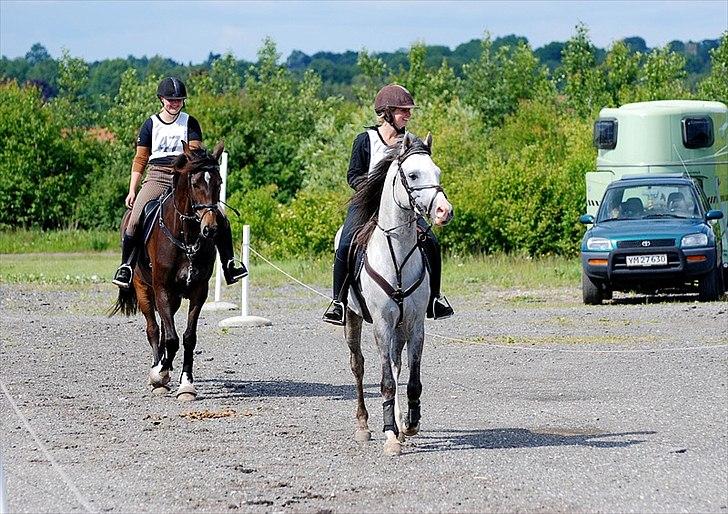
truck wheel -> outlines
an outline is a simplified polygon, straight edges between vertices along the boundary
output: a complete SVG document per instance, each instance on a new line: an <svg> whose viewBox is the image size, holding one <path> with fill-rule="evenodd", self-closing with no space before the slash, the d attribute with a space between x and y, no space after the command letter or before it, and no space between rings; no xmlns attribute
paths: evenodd
<svg viewBox="0 0 728 514"><path fill-rule="evenodd" d="M721 270L718 268L713 268L712 270L698 280L698 285L699 301L708 302L715 301L719 299L721 292L721 275L720 277Z"/></svg>
<svg viewBox="0 0 728 514"><path fill-rule="evenodd" d="M582 273L582 283L583 303L589 305L601 305L604 298L602 291L599 285L594 283L583 271Z"/></svg>

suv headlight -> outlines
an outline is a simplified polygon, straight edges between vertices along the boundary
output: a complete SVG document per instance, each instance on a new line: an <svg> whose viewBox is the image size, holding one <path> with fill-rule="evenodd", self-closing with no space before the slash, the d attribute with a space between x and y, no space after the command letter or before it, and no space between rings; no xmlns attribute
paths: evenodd
<svg viewBox="0 0 728 514"><path fill-rule="evenodd" d="M597 237L591 237L587 239L586 246L588 250L597 251L608 251L612 249L612 245L610 240L605 238Z"/></svg>
<svg viewBox="0 0 728 514"><path fill-rule="evenodd" d="M681 241L681 247L691 247L708 246L708 235L701 233L695 234L690 234L683 237Z"/></svg>

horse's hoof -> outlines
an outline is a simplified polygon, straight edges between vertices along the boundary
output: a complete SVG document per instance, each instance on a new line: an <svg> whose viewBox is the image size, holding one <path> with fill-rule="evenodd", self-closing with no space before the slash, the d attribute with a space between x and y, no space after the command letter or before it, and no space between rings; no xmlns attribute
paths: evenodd
<svg viewBox="0 0 728 514"><path fill-rule="evenodd" d="M152 390L152 394L156 396L163 396L168 394L170 390L168 387L164 386L154 386Z"/></svg>
<svg viewBox="0 0 728 514"><path fill-rule="evenodd" d="M171 378L168 369L160 372L158 369L152 368L149 374L149 384L153 387L164 387L170 382Z"/></svg>
<svg viewBox="0 0 728 514"><path fill-rule="evenodd" d="M413 426L406 426L403 431L404 435L409 436L413 436L418 434L419 430L419 425L415 425Z"/></svg>
<svg viewBox="0 0 728 514"><path fill-rule="evenodd" d="M197 396L196 393L177 393L177 400L180 402L190 402L195 400Z"/></svg>
<svg viewBox="0 0 728 514"><path fill-rule="evenodd" d="M357 429L355 432L354 437L356 442L367 442L371 440L371 430Z"/></svg>
<svg viewBox="0 0 728 514"><path fill-rule="evenodd" d="M185 402L192 401L196 398L197 394L194 384L186 380L182 380L179 386L176 394L177 398L180 402Z"/></svg>
<svg viewBox="0 0 728 514"><path fill-rule="evenodd" d="M402 447L400 442L396 439L392 440L387 440L384 445L384 454L388 456L397 456L401 455L402 451Z"/></svg>

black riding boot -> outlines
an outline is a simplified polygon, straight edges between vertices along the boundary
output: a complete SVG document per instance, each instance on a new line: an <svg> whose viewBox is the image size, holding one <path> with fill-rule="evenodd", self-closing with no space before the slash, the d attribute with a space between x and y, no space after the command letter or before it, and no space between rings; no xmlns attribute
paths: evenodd
<svg viewBox="0 0 728 514"><path fill-rule="evenodd" d="M334 265L333 276L333 300L324 314L322 318L325 322L340 326L345 325L346 298L348 291L348 248L337 249Z"/></svg>
<svg viewBox="0 0 728 514"><path fill-rule="evenodd" d="M227 284L230 285L234 283L248 275L248 271L243 263L236 267L234 256L231 230L229 222L224 216L218 216L218 229L215 238L215 244L219 254L222 265L224 277Z"/></svg>
<svg viewBox="0 0 728 514"><path fill-rule="evenodd" d="M122 263L116 271L112 281L112 283L123 289L127 289L131 287L133 276L133 270L136 264L138 254L135 236L131 236L124 234L122 242Z"/></svg>
<svg viewBox="0 0 728 514"><path fill-rule="evenodd" d="M441 296L440 288L441 284L441 273L442 265L440 247L434 235L430 230L425 235L424 240L422 244L429 264L430 280L430 288L431 292L426 314L428 318L439 319L448 318L454 314L453 310L445 296Z"/></svg>

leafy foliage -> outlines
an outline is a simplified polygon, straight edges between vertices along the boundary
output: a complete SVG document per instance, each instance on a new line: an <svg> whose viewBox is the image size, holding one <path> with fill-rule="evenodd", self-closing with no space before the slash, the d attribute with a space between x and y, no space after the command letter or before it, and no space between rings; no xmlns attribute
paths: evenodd
<svg viewBox="0 0 728 514"><path fill-rule="evenodd" d="M584 173L593 167L595 153L590 144L591 124L599 108L648 99L692 97L694 87L705 100L728 101L728 33L723 34L720 43L680 47L677 42L651 51L639 37L614 43L606 52L591 44L586 26L578 25L571 40L533 51L526 40L516 36L467 42L453 50L416 43L405 53L292 54L284 65L273 40L264 41L255 64L237 60L233 54L210 55L204 64L185 67L163 57L118 59L90 65L65 53L57 63L41 45L35 45L24 59L0 59L0 77L17 76L0 84L0 200L7 206L0 214L0 228L115 228L121 218L137 131L146 118L160 108L154 91L160 78L174 73L186 80L190 94L185 109L200 120L206 147L223 140L228 154L228 203L241 214L228 213L238 240L244 223L251 224L256 248L272 257L285 258L330 253L334 233L343 220L350 191L345 175L354 137L375 119L371 103L378 88L389 82L401 83L413 92L419 105L408 128L421 136L434 133L433 157L442 170L442 183L457 211L453 223L438 233L444 248L454 254L511 252L535 255L575 253L582 229L576 221L584 206ZM690 81L702 60L683 57L692 50L701 56L710 52L710 72L698 84ZM346 79L340 78L339 64L346 67Z"/></svg>

